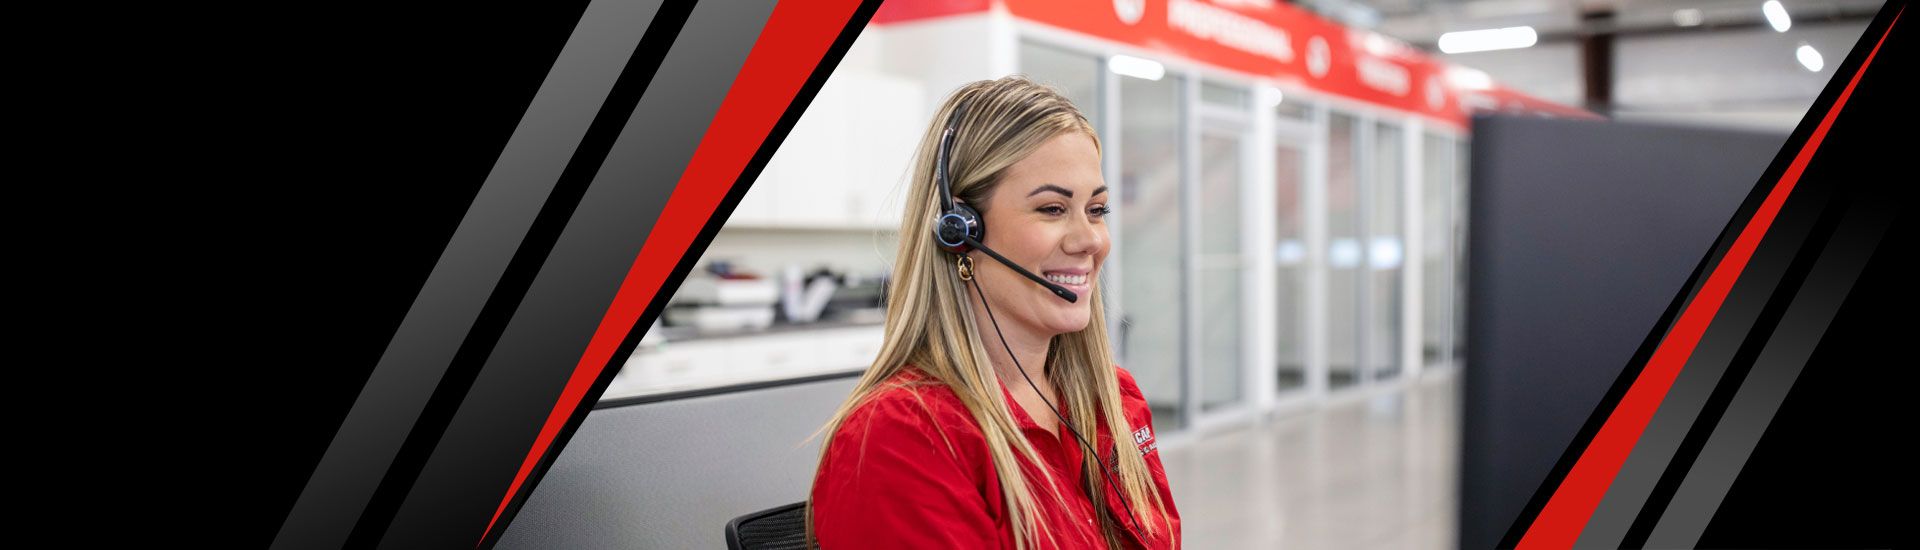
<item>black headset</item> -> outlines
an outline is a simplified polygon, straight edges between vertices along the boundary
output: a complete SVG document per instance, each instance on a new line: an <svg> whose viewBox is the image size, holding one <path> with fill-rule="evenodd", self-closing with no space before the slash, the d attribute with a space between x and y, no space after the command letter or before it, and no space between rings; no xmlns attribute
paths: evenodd
<svg viewBox="0 0 1920 550"><path fill-rule="evenodd" d="M936 152L935 178L938 186L941 211L934 228L934 237L940 248L958 256L959 272L963 281L971 282L986 306L987 300L976 278L972 275L971 260L966 253L977 248L997 261L1047 288L1056 295L1071 303L1077 302L1077 295L1064 287L1046 280L983 245L986 228L978 212L968 205L957 203L951 191L948 166L959 123L967 109L968 100L962 98L948 119ZM1086 449L1086 456L1102 465L1102 471L1108 483L1120 497L1127 510L1136 535L1141 539L1145 538L1126 496L1114 480L1113 465L1101 461L1092 444L1075 429L1021 367L1020 372L1059 420ZM988 305L987 314L1010 358L1014 355ZM1118 461L1118 434L1115 434L1115 461ZM1020 367L1015 357L1016 367Z"/></svg>
<svg viewBox="0 0 1920 550"><path fill-rule="evenodd" d="M951 192L948 167L959 121L967 110L967 100L962 100L953 111L943 132L936 154L936 176L942 213L935 223L934 236L940 248L966 259L966 252L977 249L1022 275L1046 288L1056 295L1071 303L1077 302L1077 294L1030 271L1001 255L983 244L986 229L983 220L973 207L957 202ZM971 260L962 260L963 273L971 273Z"/></svg>

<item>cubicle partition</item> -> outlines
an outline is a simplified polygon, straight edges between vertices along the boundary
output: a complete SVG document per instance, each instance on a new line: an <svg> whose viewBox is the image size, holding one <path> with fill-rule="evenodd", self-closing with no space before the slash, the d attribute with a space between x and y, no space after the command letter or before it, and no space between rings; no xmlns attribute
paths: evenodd
<svg viewBox="0 0 1920 550"><path fill-rule="evenodd" d="M1692 273L1783 143L1786 136L1720 130L1523 117L1482 117L1474 120L1468 214L1466 360L1464 367L1462 475L1459 548L1490 548L1498 544L1656 324L1688 282Z"/></svg>
<svg viewBox="0 0 1920 550"><path fill-rule="evenodd" d="M810 488L820 442L810 437L850 393L858 372L792 381L602 402L586 419L498 542L501 550L560 548L650 548L673 549L724 548L723 528L728 520L746 513L804 500Z"/></svg>

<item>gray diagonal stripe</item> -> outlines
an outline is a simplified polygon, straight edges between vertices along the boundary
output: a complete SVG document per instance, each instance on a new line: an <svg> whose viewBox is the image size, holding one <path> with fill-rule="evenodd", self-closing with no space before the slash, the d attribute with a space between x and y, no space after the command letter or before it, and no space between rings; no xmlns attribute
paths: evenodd
<svg viewBox="0 0 1920 550"><path fill-rule="evenodd" d="M1629 531L1731 363L1807 237L1810 228L1831 197L1831 193L1817 189L1805 189L1791 197L1748 262L1609 487L1576 542L1575 549L1620 548Z"/></svg>
<svg viewBox="0 0 1920 550"><path fill-rule="evenodd" d="M1863 201L1855 204L1829 242L1756 362L1754 368L1736 394L1647 541L1647 548L1693 548L1751 455L1867 263L1892 220L1886 201Z"/></svg>
<svg viewBox="0 0 1920 550"><path fill-rule="evenodd" d="M272 549L339 548L344 543L494 289L641 38L659 8L660 0L602 0L591 3L578 23L381 358L275 538Z"/></svg>
<svg viewBox="0 0 1920 550"><path fill-rule="evenodd" d="M774 7L774 0L699 2L692 12L534 280L386 532L381 548L465 548L478 542L556 402L676 186ZM533 478L518 491L531 492Z"/></svg>

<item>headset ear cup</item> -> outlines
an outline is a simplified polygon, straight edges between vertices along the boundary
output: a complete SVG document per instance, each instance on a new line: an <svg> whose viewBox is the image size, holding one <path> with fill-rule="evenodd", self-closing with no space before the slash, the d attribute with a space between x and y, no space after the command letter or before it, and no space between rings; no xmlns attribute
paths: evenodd
<svg viewBox="0 0 1920 550"><path fill-rule="evenodd" d="M936 242L942 249L955 254L965 254L973 249L963 237L970 236L976 241L984 240L984 226L976 212L965 204L955 204L953 208L941 216L936 222L934 230Z"/></svg>
<svg viewBox="0 0 1920 550"><path fill-rule="evenodd" d="M955 213L959 215L966 223L967 233L975 242L984 242L985 236L985 228L984 221L978 213L968 205L961 203L955 203Z"/></svg>
<svg viewBox="0 0 1920 550"><path fill-rule="evenodd" d="M972 244L966 244L966 237L973 237L974 242L985 242L987 238L987 224L979 218L979 212L973 212L973 208L961 202L955 202L953 207L933 222L933 242L953 254L967 254L973 250Z"/></svg>

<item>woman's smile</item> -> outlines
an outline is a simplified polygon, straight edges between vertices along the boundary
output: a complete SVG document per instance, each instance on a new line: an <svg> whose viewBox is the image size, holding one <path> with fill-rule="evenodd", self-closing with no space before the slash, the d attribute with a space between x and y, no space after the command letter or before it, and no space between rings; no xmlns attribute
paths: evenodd
<svg viewBox="0 0 1920 550"><path fill-rule="evenodd" d="M1045 269L1041 272L1042 276L1051 282L1062 286L1081 296L1086 296L1090 290L1091 270L1086 268Z"/></svg>

